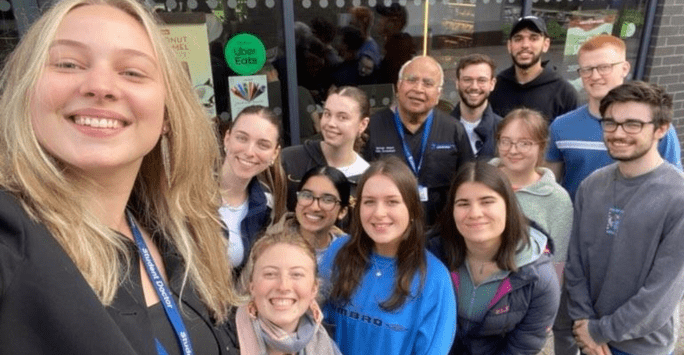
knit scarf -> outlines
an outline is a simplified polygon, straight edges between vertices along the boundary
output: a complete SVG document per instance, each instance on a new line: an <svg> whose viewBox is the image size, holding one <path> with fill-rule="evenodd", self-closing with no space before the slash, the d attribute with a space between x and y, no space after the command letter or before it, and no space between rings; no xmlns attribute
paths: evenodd
<svg viewBox="0 0 684 355"><path fill-rule="evenodd" d="M309 310L301 317L296 333L288 333L268 320L260 317L253 302L237 308L236 321L241 354L246 355L268 355L267 348L289 354L308 354L335 355L340 353L336 346L321 325L322 313L317 303L313 301Z"/></svg>

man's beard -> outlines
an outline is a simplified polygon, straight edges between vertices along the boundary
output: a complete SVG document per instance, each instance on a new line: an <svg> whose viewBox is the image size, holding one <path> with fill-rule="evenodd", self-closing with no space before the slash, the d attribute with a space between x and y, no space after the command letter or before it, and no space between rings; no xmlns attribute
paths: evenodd
<svg viewBox="0 0 684 355"><path fill-rule="evenodd" d="M469 108L474 109L478 108L485 104L489 96L489 94L485 94L482 99L478 101L474 104L471 104L466 97L467 93L461 90L458 90L460 98L461 98L461 102Z"/></svg>
<svg viewBox="0 0 684 355"><path fill-rule="evenodd" d="M539 55L534 55L532 59L529 63L519 63L514 55L511 55L512 61L514 62L515 66L521 69L526 70L537 64L541 59L541 53L537 54Z"/></svg>

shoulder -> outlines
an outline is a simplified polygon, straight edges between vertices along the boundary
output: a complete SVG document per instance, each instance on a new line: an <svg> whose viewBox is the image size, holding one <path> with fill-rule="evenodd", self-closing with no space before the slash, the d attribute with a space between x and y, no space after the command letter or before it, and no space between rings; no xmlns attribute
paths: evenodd
<svg viewBox="0 0 684 355"><path fill-rule="evenodd" d="M0 251L0 264L5 261L3 257L9 257L9 255L14 255L23 259L25 251L25 246L27 238L31 237L31 233L27 233L26 226L27 223L34 224L16 197L3 190L0 190Z"/></svg>
<svg viewBox="0 0 684 355"><path fill-rule="evenodd" d="M321 275L324 279L330 277L335 259L340 249L350 241L350 236L346 234L342 234L337 238L332 241L330 245L321 256L319 263L319 267Z"/></svg>
<svg viewBox="0 0 684 355"><path fill-rule="evenodd" d="M577 120L592 119L589 115L588 109L588 105L583 105L573 110L561 115L554 119L549 128L550 130L555 132L570 129L576 130L580 128L578 125L579 121Z"/></svg>
<svg viewBox="0 0 684 355"><path fill-rule="evenodd" d="M394 112L389 108L385 108L371 115L370 119L370 123L371 125L374 123L381 122L392 118L394 114Z"/></svg>
<svg viewBox="0 0 684 355"><path fill-rule="evenodd" d="M304 145L298 145L294 146L291 146L287 147L282 150L282 155L283 159L285 159L300 158L306 154L306 150L304 149Z"/></svg>

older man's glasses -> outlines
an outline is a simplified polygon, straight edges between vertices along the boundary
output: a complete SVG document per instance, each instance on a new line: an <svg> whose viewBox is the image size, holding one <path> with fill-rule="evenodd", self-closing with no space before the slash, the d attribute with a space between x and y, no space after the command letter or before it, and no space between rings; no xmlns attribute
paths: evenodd
<svg viewBox="0 0 684 355"><path fill-rule="evenodd" d="M515 141L510 140L512 139L505 138L501 138L498 142L498 147L500 151L507 151L514 147L521 153L526 153L530 151L533 146L538 143L531 140L526 139Z"/></svg>
<svg viewBox="0 0 684 355"><path fill-rule="evenodd" d="M342 202L334 196L327 194L317 197L310 191L306 190L303 190L296 193L298 203L304 207L307 207L313 204L314 201L318 201L318 205L322 210L329 211L333 210L337 204Z"/></svg>
<svg viewBox="0 0 684 355"><path fill-rule="evenodd" d="M425 89L432 89L437 87L438 86L437 82L432 79L428 78L424 78L422 79L417 76L413 75L409 75L402 78L402 82L403 81L413 86L415 86L419 84L417 83L422 83L422 84Z"/></svg>
<svg viewBox="0 0 684 355"><path fill-rule="evenodd" d="M631 134L637 134L641 132L645 124L654 124L654 121L650 121L646 122L634 119L629 119L623 122L619 123L614 120L610 118L600 119L600 123L603 131L609 133L615 132L620 125L626 133Z"/></svg>
<svg viewBox="0 0 684 355"><path fill-rule="evenodd" d="M614 66L623 63L624 61L618 62L605 64L601 64L597 66L589 67L582 67L577 69L578 74L583 78L587 78L591 76L595 70L601 75L609 75L612 71Z"/></svg>

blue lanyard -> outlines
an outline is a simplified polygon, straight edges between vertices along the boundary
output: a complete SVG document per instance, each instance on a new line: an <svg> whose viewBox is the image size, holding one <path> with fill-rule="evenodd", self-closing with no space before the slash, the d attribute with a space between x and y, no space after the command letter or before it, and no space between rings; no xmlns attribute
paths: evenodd
<svg viewBox="0 0 684 355"><path fill-rule="evenodd" d="M426 121L423 133L420 150L418 164L416 165L413 155L406 142L403 125L400 119L397 108L394 113L394 117L395 125L403 147L404 154L409 166L417 177L422 166L429 136L434 115L434 111L430 111Z"/></svg>
<svg viewBox="0 0 684 355"><path fill-rule="evenodd" d="M169 289L163 279L157 267L130 212L127 211L128 222L139 250L148 275L164 308L166 314L175 332L181 348L184 355L190 355L194 354L192 347L191 341L179 312L176 304ZM163 345L155 338L156 347L159 355L167 355Z"/></svg>

